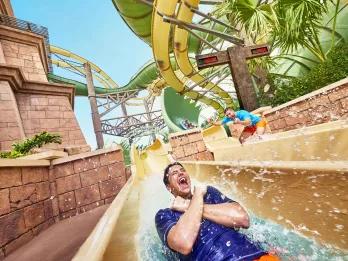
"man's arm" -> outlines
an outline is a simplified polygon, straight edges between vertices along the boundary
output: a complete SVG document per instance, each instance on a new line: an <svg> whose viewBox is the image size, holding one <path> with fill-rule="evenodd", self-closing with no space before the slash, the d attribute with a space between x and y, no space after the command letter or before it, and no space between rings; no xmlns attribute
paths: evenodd
<svg viewBox="0 0 348 261"><path fill-rule="evenodd" d="M212 125L217 126L221 126L223 124L222 121L222 120L218 121L212 122L211 121Z"/></svg>
<svg viewBox="0 0 348 261"><path fill-rule="evenodd" d="M219 126L223 125L224 121L223 123L223 120L218 120L214 121L213 119L207 119L207 123L212 124L214 126Z"/></svg>
<svg viewBox="0 0 348 261"><path fill-rule="evenodd" d="M236 228L248 228L250 224L249 223L249 216L245 210L240 204L236 202L231 203L211 204L204 204L203 214L203 218L204 218L227 227Z"/></svg>
<svg viewBox="0 0 348 261"><path fill-rule="evenodd" d="M251 119L250 118L246 118L246 119L242 121L237 118L235 119L235 123L245 125L243 126L247 126L251 125Z"/></svg>
<svg viewBox="0 0 348 261"><path fill-rule="evenodd" d="M199 188L195 188L193 196L187 209L184 214L180 217L179 221L172 227L168 234L167 239L167 243L170 248L182 254L187 255L190 253L195 242L200 228L200 224L202 219L203 209L203 197L205 193L204 189Z"/></svg>
<svg viewBox="0 0 348 261"><path fill-rule="evenodd" d="M247 213L243 207L239 203L235 202L225 202L227 203L213 204L204 204L203 211L203 218L204 218L227 227L236 228L248 228L250 224L249 223L249 217ZM175 204L171 208L181 212L186 212L190 204L190 200L186 200L178 197Z"/></svg>

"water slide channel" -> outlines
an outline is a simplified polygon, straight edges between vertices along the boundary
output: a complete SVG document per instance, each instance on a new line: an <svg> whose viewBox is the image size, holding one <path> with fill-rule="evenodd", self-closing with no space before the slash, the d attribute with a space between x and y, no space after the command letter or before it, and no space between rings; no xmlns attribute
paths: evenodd
<svg viewBox="0 0 348 261"><path fill-rule="evenodd" d="M203 131L204 140L215 155L215 161L202 161L182 162L195 182L209 184L217 187L228 196L240 202L249 212L252 218L251 228L242 231L261 244L266 249L275 249L278 255L284 259L303 260L346 260L348 248L347 190L348 156L347 145L348 125L347 121L336 121L293 131L289 131L271 135L263 140L242 146L227 136L222 128L216 127ZM161 181L163 169L169 161L168 154L168 146L158 140L144 151L132 150L132 176L121 191L73 260L167 260L171 254L161 245L155 229L154 216L158 209L168 206L171 198Z"/></svg>

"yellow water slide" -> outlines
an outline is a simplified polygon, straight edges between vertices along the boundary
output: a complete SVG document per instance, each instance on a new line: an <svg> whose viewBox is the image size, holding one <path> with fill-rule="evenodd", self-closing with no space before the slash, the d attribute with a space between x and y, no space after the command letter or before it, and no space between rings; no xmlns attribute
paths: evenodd
<svg viewBox="0 0 348 261"><path fill-rule="evenodd" d="M100 82L103 86L105 88L117 88L119 87L116 82L113 81L112 78L99 67L90 61L80 56L62 48L56 46L50 45L50 52L53 54L57 54L61 55L65 57L71 58L82 63L82 64L87 63L89 63L93 71L96 72L95 76ZM56 59L52 59L52 64L53 64L59 67L68 68L73 66L65 61ZM83 68L78 68L80 67L76 66L73 68L83 74L85 74L85 72Z"/></svg>
<svg viewBox="0 0 348 261"><path fill-rule="evenodd" d="M206 89L213 92L223 99L227 107L233 107L233 103L232 99L228 93L218 86L210 81L204 84L200 84L205 82L205 78L198 73L194 68L190 61L189 57L188 48L189 32L183 29L176 25L174 28L174 42L173 44L175 57L179 67L182 73L196 84L202 86ZM177 15L177 19L183 22L187 23L191 23L193 18L194 13L191 11L191 7L197 9L199 4L200 0L185 0L180 2L180 3Z"/></svg>
<svg viewBox="0 0 348 261"><path fill-rule="evenodd" d="M182 162L194 180L216 186L227 195L237 200L251 212L258 217L288 229L286 233L281 231L269 237L277 238L283 236L287 242L293 233L298 233L319 244L314 252L326 247L330 247L326 257L319 256L323 260L335 256L336 250L346 254L348 250L348 208L347 204L348 178L348 158L347 151L348 123L343 121L308 127L301 131L290 131L275 135L279 142L274 139L259 141L246 146L249 150L262 148L267 145L269 150L263 151L264 155L268 154L279 155L273 158L255 159L245 151L245 146L238 145L230 141L218 127L202 133L206 142L212 144L215 153L222 152L212 162ZM162 195L168 195L162 182L163 169L169 162L167 145L157 141L145 151L132 150L132 176L116 198L73 260L77 261L92 260L144 260L143 249L153 247L139 234L153 226L155 212L151 214L151 204L158 210ZM308 158L299 158L293 151L308 155ZM225 147L213 143L219 140L225 140ZM299 242L294 247L305 248ZM150 213L150 219L145 217L145 213ZM223 154L232 156L222 158ZM237 159L236 155L245 159ZM260 233L264 237L265 230ZM155 239L158 235L152 234ZM331 147L330 142L335 142Z"/></svg>
<svg viewBox="0 0 348 261"><path fill-rule="evenodd" d="M133 147L132 150L132 175L104 215L92 233L82 246L73 260L77 261L94 260L141 260L139 251L137 234L141 224L140 207L141 202L144 197L144 193L146 180L149 176L155 176L157 182L160 181L160 176L166 165L170 162L168 156L168 151L165 145L157 139L153 145L149 147L146 151L139 151Z"/></svg>
<svg viewBox="0 0 348 261"><path fill-rule="evenodd" d="M152 46L154 57L158 66L160 73L167 83L167 84L173 88L179 93L184 93L185 96L194 100L197 100L210 106L217 110L219 114L223 114L223 107L217 102L198 93L193 91L189 91L185 90L185 82L188 80L184 73L180 71L176 73L171 63L170 58L170 47L169 45L171 37L171 24L163 21L163 15L172 17L175 16L175 13L178 2L177 0L169 1L155 0L153 5L152 30ZM185 76L179 78L178 75Z"/></svg>

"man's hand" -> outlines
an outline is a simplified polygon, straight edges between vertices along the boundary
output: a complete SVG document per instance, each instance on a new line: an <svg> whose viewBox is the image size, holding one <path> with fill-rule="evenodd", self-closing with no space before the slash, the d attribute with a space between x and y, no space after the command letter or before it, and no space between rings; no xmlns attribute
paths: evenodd
<svg viewBox="0 0 348 261"><path fill-rule="evenodd" d="M219 120L216 121L210 118L208 119L207 120L208 124L211 124L215 126L219 126L222 125L222 121L217 121Z"/></svg>
<svg viewBox="0 0 348 261"><path fill-rule="evenodd" d="M239 124L243 123L242 122L239 118L235 118L234 121L234 123Z"/></svg>
<svg viewBox="0 0 348 261"><path fill-rule="evenodd" d="M244 120L243 121L238 118L235 118L234 121L234 123L244 125L242 126L247 126L251 125L251 120L252 119L248 118Z"/></svg>
<svg viewBox="0 0 348 261"><path fill-rule="evenodd" d="M198 235L201 223L203 211L203 196L207 190L200 188L196 188L193 196L186 211L182 214L177 223L170 229L168 233L167 240L169 248L182 254L186 255L190 254L195 243ZM174 202L173 207L181 210L185 209L187 203L184 199L177 197Z"/></svg>
<svg viewBox="0 0 348 261"><path fill-rule="evenodd" d="M174 200L172 204L171 209L181 212L185 212L188 208L190 203L190 200L187 200L179 196L177 196Z"/></svg>
<svg viewBox="0 0 348 261"><path fill-rule="evenodd" d="M206 194L207 190L207 186L203 185L199 186L195 186L194 189L194 194L196 194L202 196L202 197Z"/></svg>

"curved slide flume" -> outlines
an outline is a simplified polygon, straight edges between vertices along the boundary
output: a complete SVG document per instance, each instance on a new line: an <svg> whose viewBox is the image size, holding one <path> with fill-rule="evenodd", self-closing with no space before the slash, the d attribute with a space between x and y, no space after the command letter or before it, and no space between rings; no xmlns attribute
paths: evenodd
<svg viewBox="0 0 348 261"><path fill-rule="evenodd" d="M108 88L97 87L97 91L100 93L106 93L118 91L120 92L123 91L140 89L146 89L148 85L152 83L156 79L158 78L158 73L156 65L153 61L150 61L144 65L130 80L127 84L121 87L117 86L118 87ZM71 84L76 85L77 89L76 95L87 96L87 89L86 84L73 80L63 77L51 74L49 74L49 79L54 82L59 82ZM86 61L91 62L85 59L83 59Z"/></svg>
<svg viewBox="0 0 348 261"><path fill-rule="evenodd" d="M196 71L193 67L190 61L189 56L188 50L189 36L189 32L183 29L176 25L174 31L174 40L173 38L174 53L179 67L183 74L188 77L197 84L203 82L205 78ZM178 11L177 18L179 20L188 23L192 22L193 15L194 15L190 8L193 7L197 9L199 4L200 0L189 0L185 1L181 1ZM204 84L204 88L216 94L223 99L227 107L233 107L233 101L230 95L225 91L221 88L215 84L210 81Z"/></svg>
<svg viewBox="0 0 348 261"><path fill-rule="evenodd" d="M169 42L170 36L171 24L163 22L163 18L162 15L170 16L170 17L174 15L178 1L168 1L170 2L156 0L154 3L152 25L152 47L155 59L161 74L166 81L169 86L170 86L178 92L183 94L188 97L196 101L198 100L203 103L214 108L220 115L223 114L223 107L217 102L211 99L201 95L197 92L189 91L185 88L186 77L179 78L177 74L174 70L170 60L170 55Z"/></svg>
<svg viewBox="0 0 348 261"><path fill-rule="evenodd" d="M215 184L227 195L237 199L251 212L257 215L268 228L267 233L271 233L273 237L264 237L265 229L258 230L255 220L250 230L255 234L255 238L265 238L266 241L273 240L270 246L277 249L289 250L291 255L297 253L298 245L308 245L309 255L323 255L323 248L329 244L347 251L348 233L335 228L336 223L348 227L348 222L344 215L338 210L345 209L345 188L347 184L344 173L348 173L347 163L343 161L333 161L334 155L323 150L323 145L319 140L326 136L325 142L330 143L329 137L334 136L336 144L343 144L348 130L348 125L341 122L308 127L300 132L291 131L280 133L281 137L274 140L265 140L248 146L257 146L261 152L256 154L263 159L253 161L225 159L224 161L182 162L194 180L207 184ZM154 224L154 217L157 210L163 207L163 198L169 194L162 182L163 170L168 162L168 148L157 139L154 144L144 151L132 150L132 175L89 237L79 250L73 261L144 260L166 260ZM239 144L231 144L226 136L224 147L213 149L225 157L232 154L226 152L226 145L231 150L238 151L238 157L253 159L248 156L253 149L245 148ZM332 152L342 155L342 160L348 156L344 145L332 148ZM320 256L319 260L328 260L334 249L328 248L328 256ZM297 235L298 240L289 245L290 234ZM313 185L319 189L318 196L313 197ZM323 244L317 245L297 232ZM288 230L274 231L275 224ZM300 160L298 150L303 151L305 158ZM265 154L264 146L274 153ZM313 161L313 155L321 159ZM308 143L297 141L304 138ZM321 209L321 212L307 210ZM294 149L295 142L300 145ZM208 134L216 136L217 132ZM334 186L338 181L340 186ZM312 183L315 176L316 183ZM338 211L331 211L335 207ZM329 193L334 189L335 193Z"/></svg>
<svg viewBox="0 0 348 261"><path fill-rule="evenodd" d="M112 0L113 3L117 11L120 15L131 31L151 47L151 28L152 10L152 6L145 4L140 1L128 0ZM196 53L199 48L200 44L200 40L194 37L190 37L190 43L189 48L190 52Z"/></svg>
<svg viewBox="0 0 348 261"><path fill-rule="evenodd" d="M48 74L48 78L50 82L67 84L74 85L75 89L75 95L78 96L88 96L88 93L86 84L76 80L74 80L60 76L53 74L49 73L51 74ZM104 94L116 91L113 89L109 89L95 86L95 90L96 94Z"/></svg>
<svg viewBox="0 0 348 261"><path fill-rule="evenodd" d="M127 0L113 0L113 4L131 30L140 38L150 45L152 44L149 40L149 34L153 38L151 34L151 19L148 18L152 16L148 14L148 10L152 10L152 7L139 1ZM202 102L216 109L220 115L223 113L223 108L218 102L213 100L209 98L203 97L195 92L186 92L185 96L197 101L198 99ZM188 52L196 54L202 42L197 38L189 34L188 45ZM170 86L177 90L180 89L183 84L171 84L168 82L169 86ZM168 41L166 38L166 42L169 43L168 47L168 51L172 53L172 41ZM220 92L223 100L227 99L225 93ZM197 33L205 38L206 34ZM152 27L153 32L157 31ZM226 102L229 104L231 102ZM212 87L211 85L208 87Z"/></svg>
<svg viewBox="0 0 348 261"><path fill-rule="evenodd" d="M118 87L117 83L113 81L111 77L106 74L101 68L90 61L76 54L62 48L55 46L51 45L49 46L51 54L56 54L61 55L65 57L73 59L83 64L84 63L89 63L93 72L97 73L95 75L100 82L104 85L105 88L118 88ZM66 62L65 61L52 59L52 63L58 66L64 67L70 67L71 65ZM77 67L73 68L78 71L83 74L85 74L83 70Z"/></svg>
<svg viewBox="0 0 348 261"><path fill-rule="evenodd" d="M200 109L196 107L194 103L191 103L189 99L185 99L177 93L171 88L167 88L162 91L161 99L162 115L166 124L170 130L170 131L175 132L180 131L183 129L180 127L183 120L187 120L197 126L198 124L198 120L200 112Z"/></svg>
<svg viewBox="0 0 348 261"><path fill-rule="evenodd" d="M180 122L184 119L187 119L194 124L198 123L199 110L196 106L196 103L193 103L173 91L167 90L162 92L167 94L162 97L162 114L166 124L172 132L182 130ZM130 90L140 90L145 89L157 79L158 79L159 75L157 67L154 61L150 60L136 73L126 85L116 88L106 88L104 84L103 87L95 87L96 94L114 93L116 91L120 92ZM75 94L78 96L88 96L87 88L86 84L76 80L68 79L68 78L52 74L48 75L49 80L53 82L70 84L75 86ZM57 47L53 47L56 53L58 53L66 57L74 58L78 57L78 61L83 62L87 62L93 65L92 68L98 68L98 71L102 71L99 67L86 59L67 50ZM61 60L53 60L54 64L64 68L71 68L71 65ZM175 99L176 103L181 105L183 110L174 110L168 106L168 104L172 105L171 99ZM83 74L84 74L84 70L79 67L74 67L74 69ZM174 57L171 57L171 64L175 63ZM105 78L111 78L104 72ZM198 96L198 94L193 93L192 95ZM115 86L119 86L116 83ZM106 83L102 81L101 83Z"/></svg>
<svg viewBox="0 0 348 261"><path fill-rule="evenodd" d="M122 18L128 26L132 32L149 45L151 44L151 29L152 7L143 3L139 1L129 0L112 0L113 3L116 9Z"/></svg>
<svg viewBox="0 0 348 261"><path fill-rule="evenodd" d="M161 101L162 115L166 124L171 132L182 131L181 122L185 119L198 126L198 119L200 111L195 105L195 103L192 103L187 99L177 93L171 88L165 88L161 96ZM75 86L75 95L80 96L88 96L88 93L86 84L81 82L53 74L49 74L48 77L51 82L59 83L70 84ZM108 89L100 87L95 87L96 94L102 94L113 93L117 90L113 89ZM136 104L132 104L134 103L127 104L131 106L143 106L142 102ZM177 110L178 106L180 107L180 110Z"/></svg>

